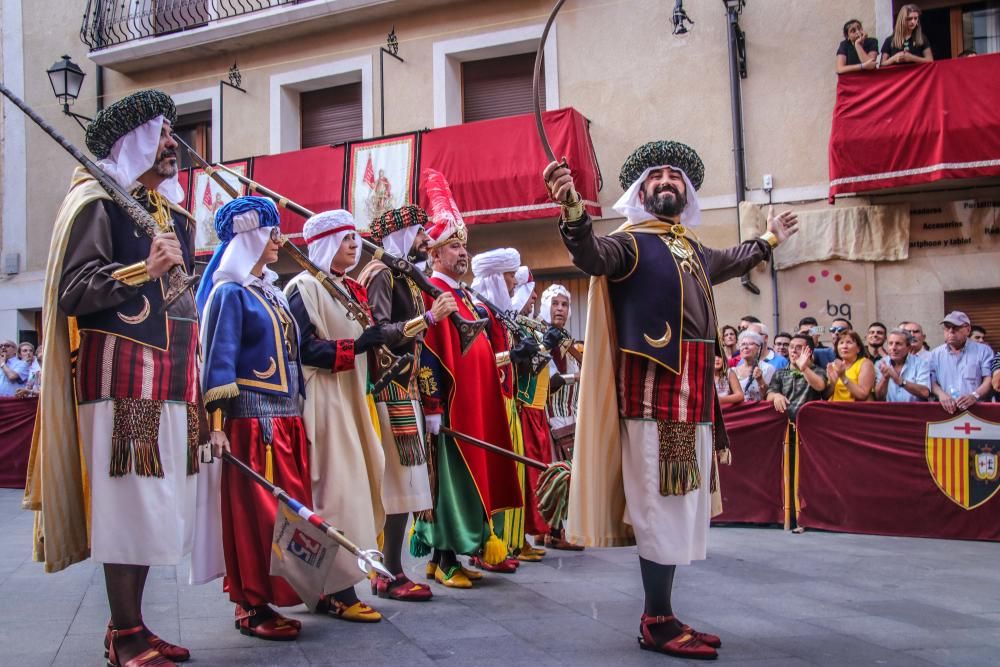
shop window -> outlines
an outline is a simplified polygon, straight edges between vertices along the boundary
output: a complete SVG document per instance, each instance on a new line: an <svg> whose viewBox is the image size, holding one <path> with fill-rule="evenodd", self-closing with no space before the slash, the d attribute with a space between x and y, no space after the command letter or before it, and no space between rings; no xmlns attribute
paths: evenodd
<svg viewBox="0 0 1000 667"><path fill-rule="evenodd" d="M462 62L462 89L463 123L529 113L533 111L532 85L535 53L523 53L514 55ZM540 83L541 108L545 109L544 68Z"/></svg>
<svg viewBox="0 0 1000 667"><path fill-rule="evenodd" d="M337 144L363 137L362 82L357 82L300 93L301 130L301 147L306 148L316 146Z"/></svg>
<svg viewBox="0 0 1000 667"><path fill-rule="evenodd" d="M944 293L944 312L948 313L954 310L965 312L973 325L981 326L987 330L986 342L995 350L1000 348L1000 288L952 291Z"/></svg>
<svg viewBox="0 0 1000 667"><path fill-rule="evenodd" d="M179 115L172 131L177 135L207 161L211 163L213 159L211 147L211 110ZM186 150L178 149L178 165L180 169L184 169L195 166L191 160Z"/></svg>

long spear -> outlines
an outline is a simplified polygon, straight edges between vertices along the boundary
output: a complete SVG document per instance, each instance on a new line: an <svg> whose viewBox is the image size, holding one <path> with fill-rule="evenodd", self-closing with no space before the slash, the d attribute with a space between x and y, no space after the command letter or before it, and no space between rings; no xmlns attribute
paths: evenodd
<svg viewBox="0 0 1000 667"><path fill-rule="evenodd" d="M536 494L538 509L544 520L551 526L556 526L565 519L568 502L569 486L571 478L571 464L567 461L560 461L549 464L521 455L496 445L441 425L440 432L453 438L468 443L485 450L508 458L542 471L536 487Z"/></svg>
<svg viewBox="0 0 1000 667"><path fill-rule="evenodd" d="M383 262L392 269L410 278L422 291L434 298L441 294L442 290L431 283L424 274L405 258L395 256L367 239L359 235L362 248L374 258ZM216 164L216 168L221 169L234 176L242 183L248 186L251 191L272 199L281 207L306 218L312 217L313 212L300 205L221 164ZM455 326L460 339L462 353L467 352L479 334L484 330L488 323L488 319L465 320L456 312L449 315L449 319Z"/></svg>
<svg viewBox="0 0 1000 667"><path fill-rule="evenodd" d="M363 327L368 328L374 324L368 312L340 285L333 281L327 272L316 265L286 237L282 236L282 249L325 288L331 296L345 308L348 318L356 321ZM376 396L390 383L410 368L414 356L410 352L398 357L386 345L379 345L373 352L376 367L380 374L372 386L371 393ZM220 172L212 166L178 135L174 134L175 140L185 148L192 160L230 196L236 198L240 196L239 192L223 178Z"/></svg>
<svg viewBox="0 0 1000 667"><path fill-rule="evenodd" d="M92 175L112 199L126 214L133 222L137 228L151 238L155 238L160 232L160 228L156 221L136 199L102 169L85 155L23 101L0 82L0 92L5 96L63 148ZM199 277L188 275L183 265L175 265L168 270L168 289L160 310L164 310L197 282Z"/></svg>
<svg viewBox="0 0 1000 667"><path fill-rule="evenodd" d="M227 451L223 451L222 459L233 466L266 489L280 501L284 502L294 509L298 515L321 530L329 537L358 558L358 565L362 572L368 575L370 569L392 581L396 580L394 576L380 561L382 554L377 549L362 550L342 533L321 517L300 502L290 496L282 489L273 484L250 467L244 462Z"/></svg>

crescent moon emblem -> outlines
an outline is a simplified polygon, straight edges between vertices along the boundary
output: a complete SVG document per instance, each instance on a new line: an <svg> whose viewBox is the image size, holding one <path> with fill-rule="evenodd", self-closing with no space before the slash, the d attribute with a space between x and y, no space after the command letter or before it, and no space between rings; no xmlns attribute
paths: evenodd
<svg viewBox="0 0 1000 667"><path fill-rule="evenodd" d="M149 317L151 310L151 306L147 297L143 295L142 297L143 305L139 313L131 316L122 314L121 312L116 312L119 319L125 323L131 325L137 325L143 322Z"/></svg>
<svg viewBox="0 0 1000 667"><path fill-rule="evenodd" d="M260 379L267 379L273 376L277 369L276 362L273 357L269 357L269 366L264 372L253 370L254 375Z"/></svg>
<svg viewBox="0 0 1000 667"><path fill-rule="evenodd" d="M666 347L670 342L672 338L672 331L669 323L666 323L666 329L662 337L655 339L652 338L646 334L642 334L647 344L657 349Z"/></svg>

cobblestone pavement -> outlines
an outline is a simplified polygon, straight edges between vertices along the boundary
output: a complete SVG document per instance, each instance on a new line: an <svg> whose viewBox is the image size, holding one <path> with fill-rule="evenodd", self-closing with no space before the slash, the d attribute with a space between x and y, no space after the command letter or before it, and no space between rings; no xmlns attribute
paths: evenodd
<svg viewBox="0 0 1000 667"><path fill-rule="evenodd" d="M719 663L781 667L797 665L1000 665L1000 546L994 543L910 539L809 532L797 536L774 528L713 527L709 560L678 570L674 606L685 622L724 638ZM187 567L152 569L146 594L145 620L157 633L192 649L192 665L462 665L532 666L563 665L670 665L681 661L639 650L635 639L643 598L635 549L589 549L580 553L551 551L541 564L523 564L516 575L491 575L471 591L451 591L434 584L435 598L427 604L374 600L366 589L361 594L387 616L380 624L363 626L309 614L303 606L290 611L305 624L298 642L271 643L242 636L232 628L232 608L218 583L199 587L186 585ZM30 557L31 515L19 509L21 491L0 489L0 665L24 667L39 665L102 666L101 639L109 616L101 570L90 561L49 576ZM409 558L406 572L417 581L423 564Z"/></svg>

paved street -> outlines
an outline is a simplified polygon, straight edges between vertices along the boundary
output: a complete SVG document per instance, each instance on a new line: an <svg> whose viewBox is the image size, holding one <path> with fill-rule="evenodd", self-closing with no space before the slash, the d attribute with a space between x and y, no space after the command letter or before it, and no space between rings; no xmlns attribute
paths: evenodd
<svg viewBox="0 0 1000 667"><path fill-rule="evenodd" d="M674 607L686 622L723 636L720 663L780 667L799 665L1000 665L1000 581L997 544L844 535L813 532L795 536L774 528L713 528L709 560L678 572ZM204 665L600 665L669 665L680 661L639 650L635 640L642 595L634 549L591 550L580 553L554 552L540 564L524 564L517 575L492 575L474 591L448 591L437 585L431 603L375 602L388 619L377 625L362 626L308 614L303 607L291 612L305 623L301 639L291 644L271 643L241 636L232 628L232 607L217 584L194 588L186 584L186 567L153 569L146 595L145 619L160 635L192 648L193 664ZM30 560L31 515L19 510L20 491L0 489L0 665L27 667L46 665L100 666L102 632L109 615L100 571L91 561L50 576ZM411 558L406 569L414 579L422 565Z"/></svg>

